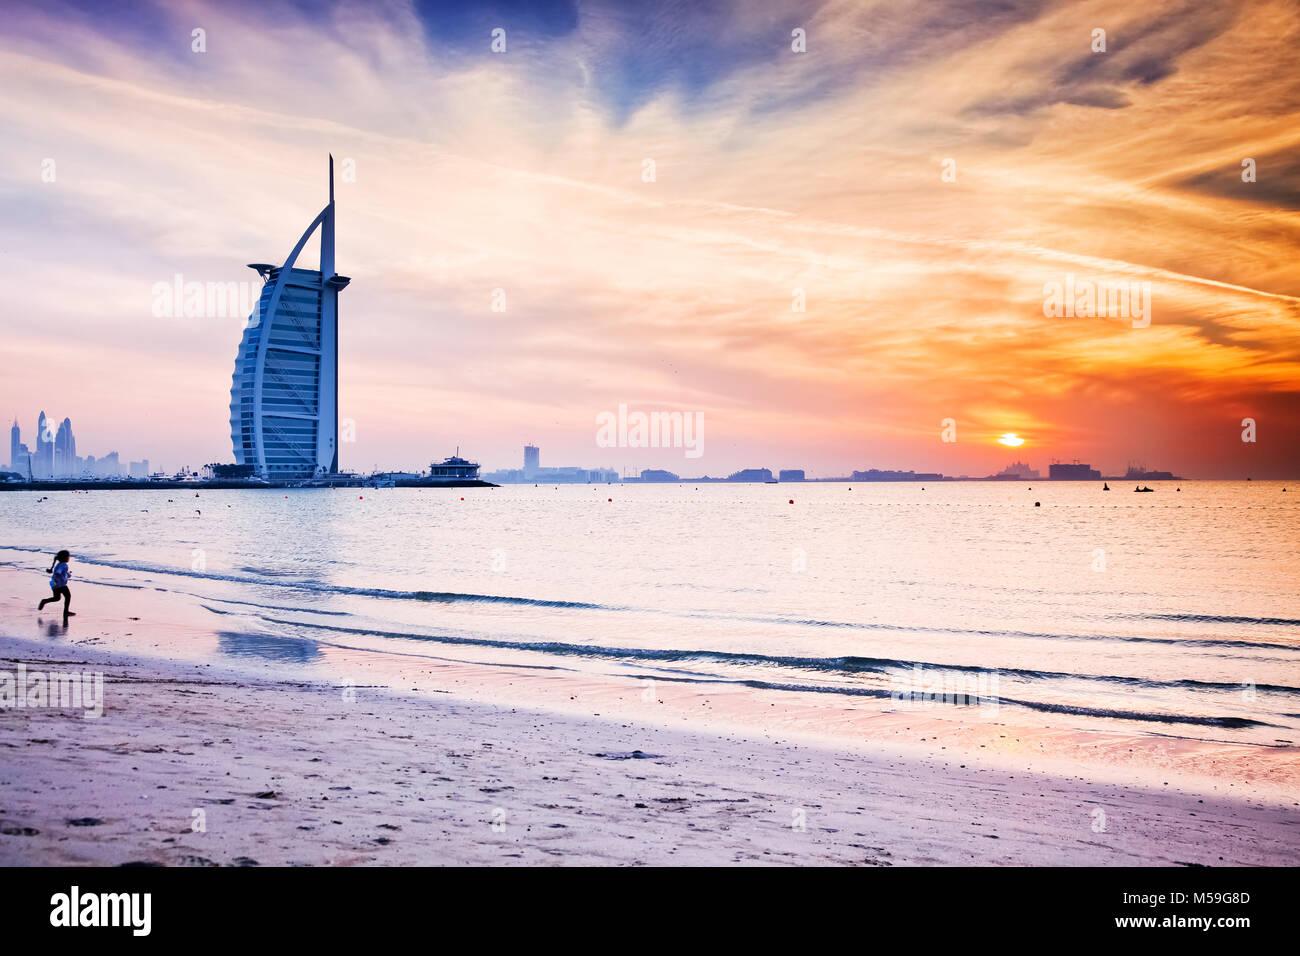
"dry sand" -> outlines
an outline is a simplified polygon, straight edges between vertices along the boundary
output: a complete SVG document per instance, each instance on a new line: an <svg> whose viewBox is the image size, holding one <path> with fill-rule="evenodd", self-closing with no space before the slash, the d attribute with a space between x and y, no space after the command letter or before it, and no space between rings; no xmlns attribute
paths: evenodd
<svg viewBox="0 0 1300 956"><path fill-rule="evenodd" d="M952 724L946 736L914 742L916 715L874 714L876 734L864 738L862 714L834 734L812 739L797 725L786 734L752 719L753 708L681 729L645 719L610 690L564 684L572 700L590 692L601 717L537 707L538 691L518 695L528 708L468 699L466 665L433 666L420 696L361 686L351 702L337 686L271 680L211 665L131 657L104 648L26 638L0 638L0 670L98 668L105 673L105 713L95 720L68 709L9 709L0 714L0 864L316 865L321 864L966 864L1235 865L1300 863L1300 808L1286 785L1294 773L1294 750L1266 755L1282 768L1259 788L1225 776L1201 746L1170 785L1134 785L1107 752L1149 748L1177 764L1184 746L1134 739L1054 746L1052 763L1032 756L1042 744L998 756L976 740L1010 740L1012 728ZM673 687L672 713L699 707L708 691ZM479 668L477 689L494 686Z"/></svg>

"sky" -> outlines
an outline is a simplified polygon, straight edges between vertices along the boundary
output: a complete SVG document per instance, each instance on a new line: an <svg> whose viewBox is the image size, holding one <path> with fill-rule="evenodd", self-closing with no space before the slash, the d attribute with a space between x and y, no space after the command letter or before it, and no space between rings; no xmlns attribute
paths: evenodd
<svg viewBox="0 0 1300 956"><path fill-rule="evenodd" d="M1193 477L1300 477L1300 12L1293 2L934 0L930 2L664 2L76 3L7 3L0 39L0 410L32 443L38 412L72 420L81 455L113 451L167 468L230 460L229 389L243 315L159 315L159 284L259 282L247 262L281 262L327 200L327 154L335 156L339 271L353 280L340 296L340 416L354 422L355 440L341 445L342 468L419 468L456 450L490 468L520 466L525 442L541 446L541 464L722 475L743 467L804 468L811 478L875 467L985 476L1019 458L1046 473L1050 461L1085 461L1111 475L1133 461ZM680 448L601 447L596 420L620 408L692 414L703 423L699 458ZM1134 291L1128 308L1051 308L1051 289L1120 288ZM996 441L1009 431L1025 441L1012 450Z"/></svg>

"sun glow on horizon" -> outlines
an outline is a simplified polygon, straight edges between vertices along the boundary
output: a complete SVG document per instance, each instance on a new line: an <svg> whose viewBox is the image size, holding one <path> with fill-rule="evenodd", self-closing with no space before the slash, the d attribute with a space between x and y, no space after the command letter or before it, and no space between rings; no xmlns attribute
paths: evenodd
<svg viewBox="0 0 1300 956"><path fill-rule="evenodd" d="M1016 433L1004 433L997 439L998 443L1011 448L1017 448L1021 446L1025 443L1025 439L1021 437Z"/></svg>

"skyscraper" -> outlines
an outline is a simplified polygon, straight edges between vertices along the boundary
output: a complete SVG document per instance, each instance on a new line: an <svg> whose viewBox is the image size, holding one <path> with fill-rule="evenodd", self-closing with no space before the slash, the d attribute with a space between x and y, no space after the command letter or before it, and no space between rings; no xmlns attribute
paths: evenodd
<svg viewBox="0 0 1300 956"><path fill-rule="evenodd" d="M55 438L53 452L53 466L52 475L56 477L66 477L74 474L76 461L75 440L72 430L70 419L66 417L58 428Z"/></svg>
<svg viewBox="0 0 1300 956"><path fill-rule="evenodd" d="M21 463L20 458L21 434L20 427L16 416L11 429L11 448L9 460L10 469L17 472ZM25 476L26 470L25 463L21 471Z"/></svg>
<svg viewBox="0 0 1300 956"><path fill-rule="evenodd" d="M540 465L540 452L538 446L524 445L524 461L523 470L525 478L531 478L538 472Z"/></svg>
<svg viewBox="0 0 1300 956"><path fill-rule="evenodd" d="M32 470L35 477L40 478L47 478L53 476L53 452L55 436L45 413L42 409L38 419L37 429L36 448L32 463Z"/></svg>
<svg viewBox="0 0 1300 956"><path fill-rule="evenodd" d="M338 472L337 362L337 297L350 280L334 273L335 213L332 156L329 165L329 202L297 242L283 265L249 264L264 280L261 296L241 338L232 381L230 412L231 435L236 463L253 465L255 473L267 478L295 478ZM317 227L321 228L319 271L295 268L296 259Z"/></svg>

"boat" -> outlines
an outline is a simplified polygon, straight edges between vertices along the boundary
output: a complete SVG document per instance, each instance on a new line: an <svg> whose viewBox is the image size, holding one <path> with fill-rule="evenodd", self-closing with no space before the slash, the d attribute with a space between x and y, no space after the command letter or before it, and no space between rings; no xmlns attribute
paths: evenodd
<svg viewBox="0 0 1300 956"><path fill-rule="evenodd" d="M1134 488L1135 492L1152 492L1155 490L1146 486L1139 486Z"/></svg>

